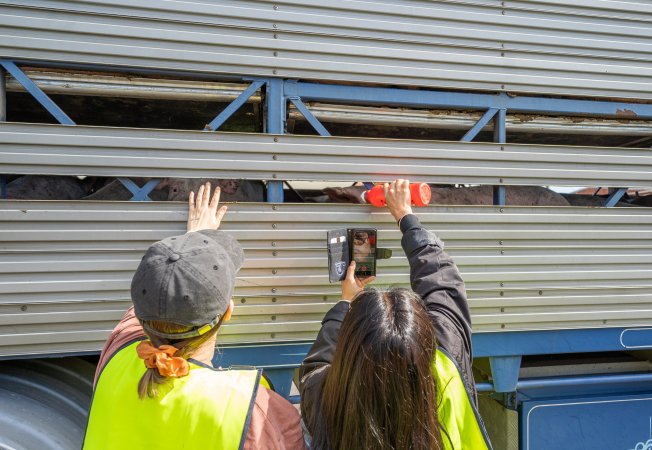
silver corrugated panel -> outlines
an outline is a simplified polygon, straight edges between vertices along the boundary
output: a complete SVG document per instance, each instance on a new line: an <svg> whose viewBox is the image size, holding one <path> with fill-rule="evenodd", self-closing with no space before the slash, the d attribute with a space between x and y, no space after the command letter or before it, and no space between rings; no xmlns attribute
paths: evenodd
<svg viewBox="0 0 652 450"><path fill-rule="evenodd" d="M418 211L423 222L446 241L447 248L459 265L468 286L475 332L647 325L652 322L652 213L649 209L515 208L477 207L431 207ZM0 202L0 355L97 350L129 304L129 286L132 273L148 243L185 230L185 205L172 203L86 202L48 202L8 201ZM222 227L236 236L244 246L247 260L239 276L235 295L236 315L220 335L221 342L238 343L308 340L315 336L325 311L339 298L339 286L328 284L325 231L340 226L378 226L380 244L394 249L394 258L380 262L378 284L407 284L409 271L400 247L400 233L389 213L363 206L334 204L233 204Z"/></svg>
<svg viewBox="0 0 652 450"><path fill-rule="evenodd" d="M4 123L0 125L0 166L5 173L158 177L163 176L303 180L358 181L364 173L365 180L380 181L406 176L413 180L443 183L462 183L554 185L649 186L652 175L652 153L647 149L448 142L296 136L279 136L232 133L217 134L204 132Z"/></svg>
<svg viewBox="0 0 652 450"><path fill-rule="evenodd" d="M147 2L142 0L25 0L0 2L0 56L28 60L59 61L192 71L331 80L376 82L394 84L615 97L652 98L652 33L652 5L646 0L617 1L613 0L566 2L555 0L475 0L376 2L311 0L287 1L176 1Z"/></svg>

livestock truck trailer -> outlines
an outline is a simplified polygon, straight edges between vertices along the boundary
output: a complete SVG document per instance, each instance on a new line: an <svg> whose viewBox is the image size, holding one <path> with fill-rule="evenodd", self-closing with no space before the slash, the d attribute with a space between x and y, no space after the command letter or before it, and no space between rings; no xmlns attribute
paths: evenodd
<svg viewBox="0 0 652 450"><path fill-rule="evenodd" d="M130 304L129 280L148 244L185 230L185 205L160 194L160 181L204 179L245 180L265 189L259 201L233 203L222 227L242 242L247 260L237 279L235 317L222 331L215 365L254 365L265 368L277 391L298 403L290 391L295 371L318 331L323 314L339 299L339 286L329 284L325 240L327 229L376 225L382 245L394 250L393 258L379 262L379 285L408 285L408 271L396 225L386 211L359 204L301 202L315 183L383 182L398 177L477 192L489 189L491 202L429 206L418 211L423 222L443 239L466 281L473 322L473 344L481 412L496 449L652 449L652 214L649 191L652 182L652 4L647 0L446 0L366 1L170 0L0 0L0 168L3 198L0 213L0 449L67 449L80 447L92 390L93 367L104 341ZM582 197L594 207L511 201L523 186L588 187L607 194ZM103 200L88 193L111 180L127 201ZM12 185L47 183L46 195L26 189L15 195ZM87 190L82 194L60 193L67 182Z"/></svg>

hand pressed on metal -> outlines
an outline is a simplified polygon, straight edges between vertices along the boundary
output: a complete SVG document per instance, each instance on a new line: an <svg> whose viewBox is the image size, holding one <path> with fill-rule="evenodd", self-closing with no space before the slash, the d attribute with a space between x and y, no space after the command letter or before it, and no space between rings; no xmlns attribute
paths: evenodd
<svg viewBox="0 0 652 450"><path fill-rule="evenodd" d="M412 213L411 200L411 196L409 184L409 180L398 179L393 182L384 184L384 193L388 209L398 222L404 216Z"/></svg>
<svg viewBox="0 0 652 450"><path fill-rule="evenodd" d="M187 228L188 232L208 229L217 230L227 210L227 206L223 206L218 209L220 194L220 187L216 188L211 199L210 193L211 191L211 186L208 181L198 189L196 196L192 191L189 196L189 210Z"/></svg>
<svg viewBox="0 0 652 450"><path fill-rule="evenodd" d="M347 270L346 277L341 283L342 289L342 300L351 302L357 294L363 290L365 286L375 280L375 277L368 277L363 279L355 277L355 272L356 262L352 261Z"/></svg>

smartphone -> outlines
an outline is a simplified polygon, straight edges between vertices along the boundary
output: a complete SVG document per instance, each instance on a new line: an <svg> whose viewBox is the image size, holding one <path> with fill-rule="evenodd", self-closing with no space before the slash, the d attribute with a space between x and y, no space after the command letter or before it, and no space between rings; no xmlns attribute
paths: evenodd
<svg viewBox="0 0 652 450"><path fill-rule="evenodd" d="M372 228L358 228L349 230L349 247L351 252L350 256L352 260L356 262L355 276L359 278L364 278L376 275L376 258L377 236L377 230Z"/></svg>

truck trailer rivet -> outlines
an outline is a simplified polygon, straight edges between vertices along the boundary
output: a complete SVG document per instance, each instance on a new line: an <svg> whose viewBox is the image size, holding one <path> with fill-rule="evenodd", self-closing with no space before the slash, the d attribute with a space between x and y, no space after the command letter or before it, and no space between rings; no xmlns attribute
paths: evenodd
<svg viewBox="0 0 652 450"><path fill-rule="evenodd" d="M276 242L272 242L271 245L271 246L275 247L276 246Z"/></svg>
<svg viewBox="0 0 652 450"><path fill-rule="evenodd" d="M539 290L538 293L539 295L543 295L543 291L541 290Z"/></svg>
<svg viewBox="0 0 652 450"><path fill-rule="evenodd" d="M499 245L503 245L504 241L500 240L502 241L499 241Z"/></svg>
<svg viewBox="0 0 652 450"><path fill-rule="evenodd" d="M500 291L499 295L500 293L500 296L504 296L504 291Z"/></svg>
<svg viewBox="0 0 652 450"><path fill-rule="evenodd" d="M275 69L273 69L272 72L273 74L277 74L277 70Z"/></svg>
<svg viewBox="0 0 652 450"><path fill-rule="evenodd" d="M503 287L504 285L504 283L502 282L500 282L500 286Z"/></svg>
<svg viewBox="0 0 652 450"><path fill-rule="evenodd" d="M274 137L273 140L274 142L278 142L278 137Z"/></svg>
<svg viewBox="0 0 652 450"><path fill-rule="evenodd" d="M500 208L500 212L503 213L504 211L504 209L502 208Z"/></svg>
<svg viewBox="0 0 652 450"><path fill-rule="evenodd" d="M505 308L503 307L501 307L500 310L501 313L505 312Z"/></svg>
<svg viewBox="0 0 652 450"><path fill-rule="evenodd" d="M277 174L273 174L272 177L272 178L276 179L277 178Z"/></svg>
<svg viewBox="0 0 652 450"><path fill-rule="evenodd" d="M273 298L272 299L273 304L274 303L277 302L277 298L275 297Z"/></svg>
<svg viewBox="0 0 652 450"><path fill-rule="evenodd" d="M277 210L277 206L275 205L273 205L272 208L273 210Z"/></svg>
<svg viewBox="0 0 652 450"><path fill-rule="evenodd" d="M277 34L273 34L273 38L276 39L278 39L278 35Z"/></svg>
<svg viewBox="0 0 652 450"><path fill-rule="evenodd" d="M279 8L279 6L278 5L274 5L273 8L274 10L278 10Z"/></svg>
<svg viewBox="0 0 652 450"><path fill-rule="evenodd" d="M274 51L273 54L273 56L276 56L274 57L278 56L278 52Z"/></svg>
<svg viewBox="0 0 652 450"><path fill-rule="evenodd" d="M277 272L277 269L273 269L272 272L272 274L277 274L278 270Z"/></svg>
<svg viewBox="0 0 652 450"><path fill-rule="evenodd" d="M274 333L272 333L270 334L271 338L275 338L276 334Z"/></svg>
<svg viewBox="0 0 652 450"><path fill-rule="evenodd" d="M244 303L242 304L246 303L246 299L244 298L242 298L241 301L241 303Z"/></svg>
<svg viewBox="0 0 652 450"><path fill-rule="evenodd" d="M273 28L278 28L278 24L273 24Z"/></svg>
<svg viewBox="0 0 652 450"><path fill-rule="evenodd" d="M506 252L503 250L501 250L500 253L503 254Z"/></svg>
<svg viewBox="0 0 652 450"><path fill-rule="evenodd" d="M271 320L274 321L276 320L276 316L271 316Z"/></svg>
<svg viewBox="0 0 652 450"><path fill-rule="evenodd" d="M277 160L278 159L277 155L273 155L272 158L273 160Z"/></svg>
<svg viewBox="0 0 652 450"><path fill-rule="evenodd" d="M27 311L27 305L23 305L20 307L21 311Z"/></svg>
<svg viewBox="0 0 652 450"><path fill-rule="evenodd" d="M501 324L501 329L504 329L505 328L505 324Z"/></svg>
<svg viewBox="0 0 652 450"><path fill-rule="evenodd" d="M277 256L278 251L277 253L277 251L273 251L272 254L273 256Z"/></svg>
<svg viewBox="0 0 652 450"><path fill-rule="evenodd" d="M276 229L277 228L277 224L273 223L275 224L272 224L272 228Z"/></svg>
<svg viewBox="0 0 652 450"><path fill-rule="evenodd" d="M276 293L277 289L276 288L272 288L271 291L272 293Z"/></svg>

